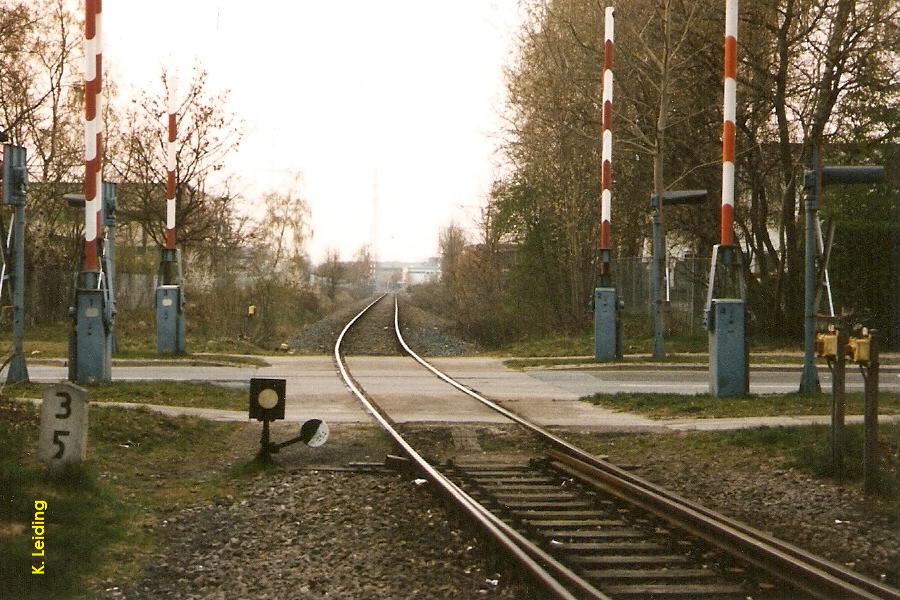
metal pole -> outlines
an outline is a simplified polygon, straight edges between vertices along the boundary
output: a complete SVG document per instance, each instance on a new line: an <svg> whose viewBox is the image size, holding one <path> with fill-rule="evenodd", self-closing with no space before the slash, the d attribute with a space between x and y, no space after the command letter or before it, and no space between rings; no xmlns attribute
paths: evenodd
<svg viewBox="0 0 900 600"><path fill-rule="evenodd" d="M805 205L805 256L804 293L804 363L799 393L806 395L820 394L821 388L815 363L814 349L815 329L815 307L816 261L817 248L816 241L816 225L821 187L821 168L818 148L814 148L812 157L813 169L806 173L804 181L806 194Z"/></svg>
<svg viewBox="0 0 900 600"><path fill-rule="evenodd" d="M106 288L107 313L110 325L109 332L109 355L118 352L117 337L115 322L117 313L116 302L116 246L115 239L116 223L117 185L107 182L102 184L103 188L103 221L106 233L104 240L104 269Z"/></svg>
<svg viewBox="0 0 900 600"><path fill-rule="evenodd" d="M652 222L653 234L652 250L651 293L653 306L654 324L653 357L656 361L665 359L664 335L663 330L664 326L663 303L661 285L662 281L663 241L661 214L663 199L658 199L657 206L654 210Z"/></svg>
<svg viewBox="0 0 900 600"><path fill-rule="evenodd" d="M602 96L602 122L601 185L601 219L600 242L601 260L600 265L601 287L610 287L610 246L611 224L611 178L612 134L611 127L613 92L614 26L614 8L609 6L605 9L604 32L604 62Z"/></svg>
<svg viewBox="0 0 900 600"><path fill-rule="evenodd" d="M176 246L176 156L176 113L174 87L174 79L170 78L171 80L167 82L167 106L168 110L167 131L166 215L165 246L167 250L174 251ZM164 283L172 283L168 281Z"/></svg>
<svg viewBox="0 0 900 600"><path fill-rule="evenodd" d="M845 383L846 361L844 350L847 345L849 335L846 322L842 321L837 324L837 350L832 377L832 438L831 442L832 458L832 463L836 477L842 482L844 476L845 432Z"/></svg>
<svg viewBox="0 0 900 600"><path fill-rule="evenodd" d="M106 298L108 291L101 266L100 239L102 235L101 208L103 204L102 167L103 150L102 87L102 35L101 0L85 0L85 69L84 94L85 116L85 169L84 192L85 204L83 265L78 277L74 304L71 314L75 324L69 352L70 376L78 383L93 384L107 382L111 379L111 351L109 335L113 325L110 304Z"/></svg>
<svg viewBox="0 0 900 600"><path fill-rule="evenodd" d="M99 272L98 251L98 222L100 206L102 169L102 62L101 13L101 0L85 0L85 82L84 93L85 115L85 177L84 181L85 207L84 233L85 237L83 264L83 272Z"/></svg>
<svg viewBox="0 0 900 600"><path fill-rule="evenodd" d="M726 0L726 15L724 49L724 85L723 108L723 137L722 196L720 234L720 245L725 246L733 246L733 215L734 211L735 149L736 87L738 19L738 0Z"/></svg>
<svg viewBox="0 0 900 600"><path fill-rule="evenodd" d="M267 463L271 461L270 446L270 435L269 420L264 418L263 423L263 427L260 440L260 449L256 460Z"/></svg>
<svg viewBox="0 0 900 600"><path fill-rule="evenodd" d="M25 287L25 204L18 204L15 208L14 239L14 285L13 326L14 348L7 379L8 382L29 382L29 377L23 349L25 309L24 295Z"/></svg>
<svg viewBox="0 0 900 600"><path fill-rule="evenodd" d="M876 492L878 481L878 404L879 382L879 339L877 330L870 330L870 353L867 376L865 380L864 445L864 491L866 495L871 495Z"/></svg>
<svg viewBox="0 0 900 600"><path fill-rule="evenodd" d="M720 224L720 243L713 247L705 313L709 344L709 376L710 394L716 397L738 396L747 394L749 389L746 329L746 302L743 282L742 259L739 249L734 243L733 227L735 194L735 142L738 0L726 0L725 12L722 154L722 186ZM727 287L737 287L733 291Z"/></svg>
<svg viewBox="0 0 900 600"><path fill-rule="evenodd" d="M167 77L167 149L166 172L166 216L164 245L161 249L158 283L156 291L156 332L158 353L174 355L183 354L185 349L184 330L184 295L182 287L181 257L176 247L176 126L175 82L174 77Z"/></svg>
<svg viewBox="0 0 900 600"><path fill-rule="evenodd" d="M7 383L28 382L29 377L23 349L25 310L25 210L27 183L27 153L25 148L8 144L3 146L3 203L14 207L14 211L10 225L11 244L7 241L4 258L12 261L10 279L13 313L13 349L7 374ZM2 281L0 281L0 290L2 290ZM4 275L6 265L4 261Z"/></svg>
<svg viewBox="0 0 900 600"><path fill-rule="evenodd" d="M602 140L600 173L601 195L601 213L599 259L599 286L593 290L594 332L595 360L613 360L622 356L622 335L619 310L620 302L611 275L610 244L611 216L611 179L612 135L611 126L613 91L613 76L614 8L606 7L604 17L604 60L602 94Z"/></svg>

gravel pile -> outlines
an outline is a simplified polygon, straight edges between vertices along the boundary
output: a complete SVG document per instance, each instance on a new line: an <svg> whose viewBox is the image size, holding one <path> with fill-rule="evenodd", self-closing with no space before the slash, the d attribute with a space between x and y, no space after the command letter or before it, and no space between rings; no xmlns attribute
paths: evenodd
<svg viewBox="0 0 900 600"><path fill-rule="evenodd" d="M439 316L421 309L401 299L400 306L400 315L401 331L407 344L418 354L431 357L448 357L472 355L480 352L477 344L463 339L455 334L452 322Z"/></svg>
<svg viewBox="0 0 900 600"><path fill-rule="evenodd" d="M375 298L369 298L345 307L320 320L306 326L289 341L289 345L293 350L303 353L332 354L337 337L348 321L370 303Z"/></svg>
<svg viewBox="0 0 900 600"><path fill-rule="evenodd" d="M166 541L163 550L148 560L149 567L139 584L125 590L109 589L100 597L111 599L246 599L323 598L360 599L429 598L530 598L532 593L489 558L490 549L446 516L446 511L428 489L428 484L417 485L411 478L393 474L370 474L351 472L300 471L258 478L247 494L226 503L184 510L163 523Z"/></svg>

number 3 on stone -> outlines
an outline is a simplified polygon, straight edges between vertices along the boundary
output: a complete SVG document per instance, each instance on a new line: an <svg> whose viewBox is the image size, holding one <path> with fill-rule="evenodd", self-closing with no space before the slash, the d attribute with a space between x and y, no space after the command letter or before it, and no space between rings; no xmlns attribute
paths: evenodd
<svg viewBox="0 0 900 600"><path fill-rule="evenodd" d="M57 392L57 397L64 398L60 404L61 409L65 411L64 413L56 414L55 417L61 419L68 419L71 414L71 397L68 393L64 392Z"/></svg>

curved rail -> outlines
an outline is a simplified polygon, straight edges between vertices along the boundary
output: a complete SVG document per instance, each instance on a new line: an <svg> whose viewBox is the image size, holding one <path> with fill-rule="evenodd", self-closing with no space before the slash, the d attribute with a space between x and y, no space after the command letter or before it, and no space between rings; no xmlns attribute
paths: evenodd
<svg viewBox="0 0 900 600"><path fill-rule="evenodd" d="M388 294L384 294L368 305L347 324L338 336L334 349L334 357L340 373L350 390L402 450L448 499L461 509L472 519L511 556L520 564L543 586L557 598L568 600L575 600L579 598L593 598L597 600L609 600L609 598L491 513L426 461L396 430L390 420L376 404L369 399L350 374L341 351L341 346L348 331L368 310Z"/></svg>
<svg viewBox="0 0 900 600"><path fill-rule="evenodd" d="M446 383L529 430L556 450L551 455L573 474L581 473L603 481L605 490L637 504L672 522L730 553L737 556L817 597L830 598L900 600L900 594L897 590L844 568L840 565L824 559L664 489L596 457L463 385L430 364L411 349L402 336L399 318L399 303L394 297L394 327L397 338L404 350L416 361Z"/></svg>

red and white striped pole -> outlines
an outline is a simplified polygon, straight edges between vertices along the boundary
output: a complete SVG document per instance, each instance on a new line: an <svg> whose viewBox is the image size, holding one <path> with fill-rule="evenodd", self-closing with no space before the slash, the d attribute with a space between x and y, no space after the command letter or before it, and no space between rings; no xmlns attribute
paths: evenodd
<svg viewBox="0 0 900 600"><path fill-rule="evenodd" d="M101 0L85 0L85 78L84 93L85 115L85 178L84 182L85 212L84 231L85 235L84 258L84 271L99 271L97 239L100 227L100 209L102 198L102 67Z"/></svg>
<svg viewBox="0 0 900 600"><path fill-rule="evenodd" d="M600 250L609 252L610 246L611 208L611 176L612 136L611 127L613 92L613 74L612 70L614 46L614 7L606 7L605 12L604 27L605 31L604 40L604 63L602 95L603 106L602 111L601 198L601 213ZM609 274L609 262L600 262L601 274Z"/></svg>
<svg viewBox="0 0 900 600"><path fill-rule="evenodd" d="M176 114L174 84L174 79L170 77L166 84L168 89L167 100L168 121L167 130L167 161L166 204L165 250L175 250L176 234L176 148L175 144L176 138Z"/></svg>
<svg viewBox="0 0 900 600"><path fill-rule="evenodd" d="M724 77L723 152L722 185L721 226L720 244L724 246L733 246L733 232L735 181L735 139L736 91L738 12L738 0L726 0L726 15L724 53Z"/></svg>

